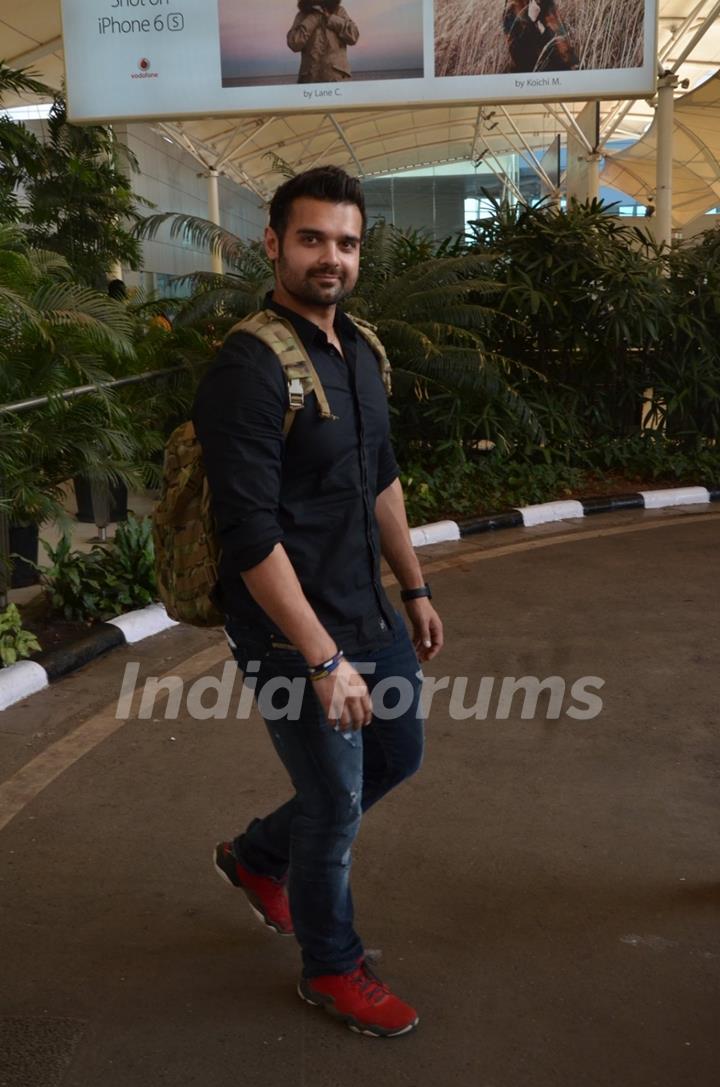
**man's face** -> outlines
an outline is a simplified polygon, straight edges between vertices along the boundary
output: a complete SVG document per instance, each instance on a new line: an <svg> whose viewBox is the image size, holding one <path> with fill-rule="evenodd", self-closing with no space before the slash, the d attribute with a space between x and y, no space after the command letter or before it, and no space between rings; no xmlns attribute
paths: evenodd
<svg viewBox="0 0 720 1087"><path fill-rule="evenodd" d="M293 202L285 235L281 240L269 226L265 233L265 245L268 256L275 264L276 284L295 300L309 306L329 307L339 302L353 290L358 278L362 224L361 212L355 204L337 204L302 196Z"/></svg>

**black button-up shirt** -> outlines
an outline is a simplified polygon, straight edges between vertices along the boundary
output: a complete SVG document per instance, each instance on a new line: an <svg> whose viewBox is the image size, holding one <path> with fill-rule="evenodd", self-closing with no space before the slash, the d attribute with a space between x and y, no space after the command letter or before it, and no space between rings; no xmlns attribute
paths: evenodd
<svg viewBox="0 0 720 1087"><path fill-rule="evenodd" d="M261 635L278 630L246 589L241 573L263 561L280 541L285 547L305 594L321 622L347 654L389 644L397 619L381 585L379 533L374 513L375 499L399 474L391 443L387 399L376 356L350 320L338 310L334 327L344 354L340 354L316 325L267 298L266 305L293 323L315 367L336 420L321 419L314 393L306 397L304 408L297 412L286 440L282 428L288 405L288 382L274 353L256 337L238 332L228 339L199 386L192 416L203 453L222 554L218 598L224 612Z"/></svg>

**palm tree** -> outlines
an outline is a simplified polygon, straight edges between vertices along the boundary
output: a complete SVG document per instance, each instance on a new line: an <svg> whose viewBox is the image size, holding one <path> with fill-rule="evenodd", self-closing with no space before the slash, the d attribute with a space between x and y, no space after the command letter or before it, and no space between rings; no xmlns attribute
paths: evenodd
<svg viewBox="0 0 720 1087"><path fill-rule="evenodd" d="M53 100L44 141L39 140L25 125L0 116L0 222L25 222L29 228L28 238L33 247L60 252L84 281L102 290L108 269L118 261L135 270L140 266L141 250L132 228L139 218L138 207L148 203L134 195L129 174L139 166L131 151L119 142L111 126L76 126L69 123L64 98L31 76L27 70L12 69L0 62L0 103L7 92L39 95ZM23 192L22 203L18 198L19 187Z"/></svg>
<svg viewBox="0 0 720 1087"><path fill-rule="evenodd" d="M31 245L61 253L83 281L102 290L108 269L117 262L135 271L141 264L141 249L132 228L139 219L139 206L148 204L133 193L130 172L138 169L137 161L128 148L121 144L110 126L76 126L69 123L64 98L56 96L47 124L47 135L34 168L26 182L27 207L23 217L29 228Z"/></svg>
<svg viewBox="0 0 720 1087"><path fill-rule="evenodd" d="M0 473L5 483L4 507L15 523L38 523L48 517L62 517L62 484L73 475L87 469L99 476L113 475L135 484L145 477L145 458L158 439L133 419L121 395L102 388L92 395L66 400L59 395L63 390L112 380L113 370L134 356L134 320L124 307L104 294L74 282L67 262L56 253L28 248L22 228L0 225L0 405L8 406L33 398L49 397L49 403L29 411L0 413Z"/></svg>
<svg viewBox="0 0 720 1087"><path fill-rule="evenodd" d="M488 274L490 256L469 252L461 236L436 242L423 230L401 230L380 221L367 232L358 287L348 303L349 311L375 324L391 359L402 403L396 414L395 433L413 445L413 434L422 436L421 446L453 443L462 454L470 443L483 439L508 448L522 435L534 441L543 435L532 409L518 389L530 369L494 350L498 312L492 303L502 286Z"/></svg>
<svg viewBox="0 0 720 1087"><path fill-rule="evenodd" d="M175 327L202 325L209 320L215 330L222 330L243 317L262 308L264 298L273 285L273 270L260 242L246 242L227 230L207 220L191 215L170 212L148 216L135 228L141 238L154 239L166 225L172 240L181 239L195 248L203 248L220 253L231 269L222 275L201 271L177 278L178 282L189 284L193 289L193 296L177 311Z"/></svg>
<svg viewBox="0 0 720 1087"><path fill-rule="evenodd" d="M41 143L26 126L15 123L6 116L0 115L0 222L18 222L22 215L17 196L18 187L31 176L41 155ZM52 96L52 91L34 78L25 70L18 70L10 68L0 61L0 104L7 93L34 94Z"/></svg>

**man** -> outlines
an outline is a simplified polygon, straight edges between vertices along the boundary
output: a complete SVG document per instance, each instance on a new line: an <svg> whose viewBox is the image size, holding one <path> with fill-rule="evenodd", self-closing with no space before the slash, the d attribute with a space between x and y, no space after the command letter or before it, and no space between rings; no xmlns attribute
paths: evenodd
<svg viewBox="0 0 720 1087"><path fill-rule="evenodd" d="M273 743L295 787L295 796L271 814L251 822L243 835L217 846L214 862L223 876L243 890L261 919L278 933L295 934L303 953L299 995L346 1021L351 1028L377 1037L405 1033L418 1023L417 1011L391 993L370 971L355 928L349 880L351 848L365 810L420 767L424 727L419 712L422 673L418 661L433 658L442 647L443 631L410 541L402 491L390 439L387 402L378 362L369 344L337 306L355 287L366 218L360 183L336 167L320 167L293 178L278 189L271 204L264 245L275 269L275 286L265 305L292 325L308 353L326 393L333 418L322 418L311 394L284 439L283 422L288 403L287 382L275 354L260 341L243 332L230 336L198 391L194 419L209 482L222 553L219 590L235 658L254 686ZM302 683L301 713L281 716L262 693L281 677ZM380 553L398 578L413 632L414 645L381 585ZM375 689L383 692L382 706L370 702Z"/></svg>
<svg viewBox="0 0 720 1087"><path fill-rule="evenodd" d="M346 49L355 45L359 39L358 28L338 0L298 0L298 12L287 35L287 46L294 52L302 52L298 83L338 82L351 79L351 69Z"/></svg>

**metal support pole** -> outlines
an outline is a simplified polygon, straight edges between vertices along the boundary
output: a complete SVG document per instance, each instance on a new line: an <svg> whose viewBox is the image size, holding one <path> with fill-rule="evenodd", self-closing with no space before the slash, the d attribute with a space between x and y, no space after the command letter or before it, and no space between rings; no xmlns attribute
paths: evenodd
<svg viewBox="0 0 720 1087"><path fill-rule="evenodd" d="M657 162L655 230L656 240L660 243L670 244L672 240L673 159L674 103L674 91L679 82L678 77L670 73L663 73L658 85L657 124Z"/></svg>
<svg viewBox="0 0 720 1087"><path fill-rule="evenodd" d="M655 205L655 238L658 243L670 245L672 241L673 158L674 110L674 92L679 83L678 77L671 72L663 72L658 83L658 97L656 118L657 128L657 167ZM653 411L655 395L654 388L644 389L644 394L641 421L641 432L645 433L649 430L664 429L664 421L658 422L657 416ZM661 400L656 406L662 414L665 404Z"/></svg>
<svg viewBox="0 0 720 1087"><path fill-rule="evenodd" d="M601 156L599 153L595 152L586 156L587 166L587 198L589 202L599 199L600 186L599 171L599 167Z"/></svg>
<svg viewBox="0 0 720 1087"><path fill-rule="evenodd" d="M218 171L214 169L210 169L208 175L208 219L212 222L219 226L221 222L220 217L219 184L219 175ZM223 275L223 262L221 254L213 249L211 256L211 269L214 274Z"/></svg>
<svg viewBox="0 0 720 1087"><path fill-rule="evenodd" d="M590 100L576 116L572 115L563 104L562 108L572 125L568 128L566 185L568 204L574 199L580 203L591 202L599 197L599 169L600 155L598 150L599 142L600 112L598 100Z"/></svg>

